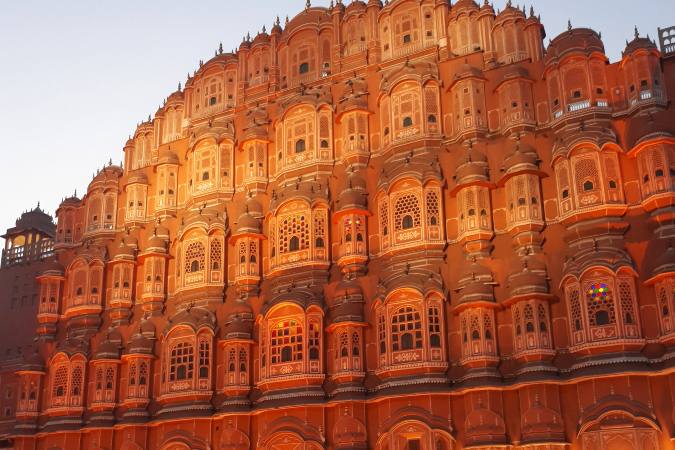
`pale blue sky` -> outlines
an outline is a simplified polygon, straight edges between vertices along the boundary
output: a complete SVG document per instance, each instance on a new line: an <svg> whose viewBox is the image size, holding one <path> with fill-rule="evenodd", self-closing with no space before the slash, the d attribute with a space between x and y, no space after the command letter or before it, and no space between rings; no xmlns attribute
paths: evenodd
<svg viewBox="0 0 675 450"><path fill-rule="evenodd" d="M0 0L0 208L0 232L8 228L22 211L40 203L52 215L62 198L76 190L84 192L93 172L111 158L117 163L123 158L122 146L139 121L154 113L165 97L197 67L199 59L209 60L221 40L226 50L237 47L243 35L250 31L252 35L264 25L269 29L275 17L296 14L304 7L305 0L198 0L188 1L160 0L60 0ZM627 40L632 38L634 25L656 40L657 28L675 25L675 8L672 0L530 0L545 25L548 40L566 29L570 17L574 26L586 26L601 31L610 59L616 62ZM495 0L495 8L503 8L507 0ZM330 0L314 1L314 5L327 5Z"/></svg>

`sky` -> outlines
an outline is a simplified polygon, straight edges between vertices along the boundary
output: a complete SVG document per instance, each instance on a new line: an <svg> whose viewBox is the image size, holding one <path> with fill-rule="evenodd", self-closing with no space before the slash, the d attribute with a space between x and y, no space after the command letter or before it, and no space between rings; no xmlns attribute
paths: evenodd
<svg viewBox="0 0 675 450"><path fill-rule="evenodd" d="M190 1L158 0L59 0L0 0L0 233L12 226L21 212L33 208L40 202L42 209L53 215L61 200L76 191L83 194L93 174L111 159L118 164L123 158L122 147L139 122L155 112L164 99L197 67L200 59L209 60L221 41L226 51L237 47L248 31L253 36L265 25L269 30L276 16L293 16L304 8L305 0L194 0ZM634 27L657 40L657 27L675 26L675 9L671 0L529 0L525 6L533 4L546 29L546 42L565 30L570 18L574 27L590 27L602 33L608 56L613 63L619 59L626 40L632 39ZM312 0L313 6L327 6L330 0ZM494 8L503 9L507 0L494 0Z"/></svg>

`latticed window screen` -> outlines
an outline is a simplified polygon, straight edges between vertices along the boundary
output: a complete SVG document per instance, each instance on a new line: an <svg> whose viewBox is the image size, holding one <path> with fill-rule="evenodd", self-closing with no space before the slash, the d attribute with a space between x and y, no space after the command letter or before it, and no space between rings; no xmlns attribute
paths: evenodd
<svg viewBox="0 0 675 450"><path fill-rule="evenodd" d="M240 372L246 372L247 370L247 365L248 361L247 356L247 351L243 348L242 347L239 351L239 368Z"/></svg>
<svg viewBox="0 0 675 450"><path fill-rule="evenodd" d="M519 305L515 305L513 309L514 320L515 332L517 336L521 335L522 333L521 314Z"/></svg>
<svg viewBox="0 0 675 450"><path fill-rule="evenodd" d="M212 238L210 245L210 265L212 270L219 270L222 266L222 242L220 238Z"/></svg>
<svg viewBox="0 0 675 450"><path fill-rule="evenodd" d="M489 314L485 313L483 317L484 327L484 333L485 337L487 340L491 340L494 338L494 334L492 324L492 320Z"/></svg>
<svg viewBox="0 0 675 450"><path fill-rule="evenodd" d="M439 210L439 199L437 191L427 191L426 196L426 216L427 224L432 226L439 225L440 221Z"/></svg>
<svg viewBox="0 0 675 450"><path fill-rule="evenodd" d="M480 340L481 337L480 332L480 327L479 316L475 314L471 316L470 321L470 325L471 339L474 340Z"/></svg>
<svg viewBox="0 0 675 450"><path fill-rule="evenodd" d="M131 387L136 385L137 375L137 366L135 362L132 362L129 367L128 383Z"/></svg>
<svg viewBox="0 0 675 450"><path fill-rule="evenodd" d="M148 364L145 362L141 362L139 366L139 376L138 383L140 386L144 386L147 384L148 376Z"/></svg>
<svg viewBox="0 0 675 450"><path fill-rule="evenodd" d="M106 369L105 384L105 389L108 390L112 390L114 386L114 370L111 366Z"/></svg>
<svg viewBox="0 0 675 450"><path fill-rule="evenodd" d="M379 353L382 354L386 353L386 337L385 318L383 313L378 316L378 331L379 349Z"/></svg>
<svg viewBox="0 0 675 450"><path fill-rule="evenodd" d="M272 364L289 362L302 360L303 344L303 333L302 326L295 320L291 319L278 322L274 326L271 331L270 340L270 346L271 360Z"/></svg>
<svg viewBox="0 0 675 450"><path fill-rule="evenodd" d="M284 216L280 218L279 235L279 251L281 254L291 252L289 251L303 250L309 248L309 241L310 237L309 224L307 218L307 214L295 214L288 216ZM293 237L297 238L298 248L290 244Z"/></svg>
<svg viewBox="0 0 675 450"><path fill-rule="evenodd" d="M594 190L599 187L598 176L598 170L595 161L588 158L578 160L575 164L575 178L577 181L577 191L581 193L592 189ZM588 184L589 181L592 184Z"/></svg>
<svg viewBox="0 0 675 450"><path fill-rule="evenodd" d="M391 317L391 329L392 351L398 351L416 349L422 348L422 326L420 314L416 309L411 306L405 306L397 310Z"/></svg>
<svg viewBox="0 0 675 450"><path fill-rule="evenodd" d="M315 247L320 248L325 247L326 233L325 227L326 221L326 214L324 210L317 210L313 212L314 218L314 227Z"/></svg>
<svg viewBox="0 0 675 450"><path fill-rule="evenodd" d="M429 338L430 348L441 348L441 320L440 309L437 305L433 305L428 307L428 318Z"/></svg>
<svg viewBox="0 0 675 450"><path fill-rule="evenodd" d="M169 381L177 381L189 379L192 379L194 364L194 349L192 344L184 342L179 342L172 349L170 355Z"/></svg>
<svg viewBox="0 0 675 450"><path fill-rule="evenodd" d="M535 331L534 318L534 313L533 309L531 305L527 304L524 308L523 312L525 321L525 332L531 333Z"/></svg>
<svg viewBox="0 0 675 450"><path fill-rule="evenodd" d="M185 273L197 272L204 270L205 266L205 250L204 245L200 242L191 242L187 247L185 251Z"/></svg>
<svg viewBox="0 0 675 450"><path fill-rule="evenodd" d="M55 397L61 397L65 396L66 392L67 384L68 370L66 366L62 365L55 370L53 379L52 394Z"/></svg>
<svg viewBox="0 0 675 450"><path fill-rule="evenodd" d="M546 310L543 304L539 304L537 308L537 316L539 324L539 331L543 333L548 331L548 320Z"/></svg>
<svg viewBox="0 0 675 450"><path fill-rule="evenodd" d="M209 342L205 340L200 340L199 345L199 378L208 378L209 372L210 350Z"/></svg>
<svg viewBox="0 0 675 450"><path fill-rule="evenodd" d="M616 314L614 298L614 294L608 284L603 282L599 282L591 283L586 285L586 300L589 322L591 326L600 326L614 324L616 323Z"/></svg>
<svg viewBox="0 0 675 450"><path fill-rule="evenodd" d="M320 339L321 331L318 323L312 321L309 325L308 341L309 351L309 360L320 360Z"/></svg>
<svg viewBox="0 0 675 450"><path fill-rule="evenodd" d="M348 357L349 355L349 338L348 333L344 332L340 334L339 341L339 356L342 357Z"/></svg>
<svg viewBox="0 0 675 450"><path fill-rule="evenodd" d="M71 395L75 396L79 396L82 394L83 374L82 367L78 365L73 368L71 378Z"/></svg>
<svg viewBox="0 0 675 450"><path fill-rule="evenodd" d="M625 325L626 323L631 325L636 324L636 314L634 309L633 290L630 281L625 279L620 279L618 283L618 287L621 309Z"/></svg>
<svg viewBox="0 0 675 450"><path fill-rule="evenodd" d="M383 198L380 202L379 208L380 222L380 226L382 235L386 236L389 232L389 222L388 203L387 198Z"/></svg>
<svg viewBox="0 0 675 450"><path fill-rule="evenodd" d="M418 195L411 193L401 195L397 198L394 207L394 223L397 231L406 228L411 228L407 224L411 223L413 227L419 227L421 224L421 214L420 201Z"/></svg>
<svg viewBox="0 0 675 450"><path fill-rule="evenodd" d="M580 300L580 294L579 290L575 287L568 288L568 294L570 313L572 321L572 326L575 331L582 331L582 320Z"/></svg>

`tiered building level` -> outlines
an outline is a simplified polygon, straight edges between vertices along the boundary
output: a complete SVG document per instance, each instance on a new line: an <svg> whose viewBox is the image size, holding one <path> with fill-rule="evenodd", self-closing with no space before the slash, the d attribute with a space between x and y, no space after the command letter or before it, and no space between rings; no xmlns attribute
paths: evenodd
<svg viewBox="0 0 675 450"><path fill-rule="evenodd" d="M670 103L675 91L674 29L659 30L663 49L636 32L619 61L610 64L598 32L572 27L544 45L544 29L535 13L507 4L501 12L470 0L420 0L371 1L306 8L292 19L244 40L234 54L216 50L124 145L124 166L108 165L97 173L82 198L66 198L57 211L54 263L39 276L38 346L17 373L17 402L12 441L16 449L356 449L399 450L499 449L538 450L652 450L673 448L675 423L675 114Z"/></svg>

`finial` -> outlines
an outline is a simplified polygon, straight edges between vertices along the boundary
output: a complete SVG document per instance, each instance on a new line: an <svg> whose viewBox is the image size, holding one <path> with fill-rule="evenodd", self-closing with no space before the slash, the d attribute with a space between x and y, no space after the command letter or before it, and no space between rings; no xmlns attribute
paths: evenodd
<svg viewBox="0 0 675 450"><path fill-rule="evenodd" d="M512 7L512 0L508 0L507 3L507 8Z"/></svg>
<svg viewBox="0 0 675 450"><path fill-rule="evenodd" d="M148 118L148 122L152 121L151 120L151 117L149 113Z"/></svg>
<svg viewBox="0 0 675 450"><path fill-rule="evenodd" d="M530 11L530 16L531 18L534 17L534 9L532 5L531 4Z"/></svg>
<svg viewBox="0 0 675 450"><path fill-rule="evenodd" d="M262 33L265 34L266 32L266 27L264 24L262 28Z"/></svg>
<svg viewBox="0 0 675 450"><path fill-rule="evenodd" d="M74 197L77 197L77 188L75 188L74 193Z"/></svg>
<svg viewBox="0 0 675 450"><path fill-rule="evenodd" d="M180 81L179 80L178 87L178 91L179 93L182 89L182 85Z"/></svg>
<svg viewBox="0 0 675 450"><path fill-rule="evenodd" d="M109 167L112 166L112 160L110 157L108 164Z"/></svg>
<svg viewBox="0 0 675 450"><path fill-rule="evenodd" d="M639 37L639 32L637 26L635 26L634 29L634 33L635 39L638 39Z"/></svg>
<svg viewBox="0 0 675 450"><path fill-rule="evenodd" d="M311 7L311 3L310 0L306 0L306 6L305 4L306 9L309 9Z"/></svg>
<svg viewBox="0 0 675 450"><path fill-rule="evenodd" d="M247 32L246 38L247 42L250 42L251 40L250 32Z"/></svg>
<svg viewBox="0 0 675 450"><path fill-rule="evenodd" d="M221 41L219 44L218 52L222 55L223 53L223 46Z"/></svg>
<svg viewBox="0 0 675 450"><path fill-rule="evenodd" d="M288 25L289 21L288 14L285 18L285 27Z"/></svg>
<svg viewBox="0 0 675 450"><path fill-rule="evenodd" d="M571 31L572 30L572 26L571 19L568 19L568 31Z"/></svg>

